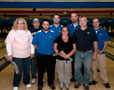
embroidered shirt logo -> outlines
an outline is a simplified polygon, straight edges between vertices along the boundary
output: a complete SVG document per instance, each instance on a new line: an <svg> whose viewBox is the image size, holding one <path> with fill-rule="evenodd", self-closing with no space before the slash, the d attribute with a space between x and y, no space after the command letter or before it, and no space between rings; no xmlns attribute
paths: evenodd
<svg viewBox="0 0 114 90"><path fill-rule="evenodd" d="M90 34L90 32L87 32L87 34Z"/></svg>
<svg viewBox="0 0 114 90"><path fill-rule="evenodd" d="M52 36L49 36L49 38L52 38Z"/></svg>
<svg viewBox="0 0 114 90"><path fill-rule="evenodd" d="M101 36L104 35L100 33L99 35Z"/></svg>

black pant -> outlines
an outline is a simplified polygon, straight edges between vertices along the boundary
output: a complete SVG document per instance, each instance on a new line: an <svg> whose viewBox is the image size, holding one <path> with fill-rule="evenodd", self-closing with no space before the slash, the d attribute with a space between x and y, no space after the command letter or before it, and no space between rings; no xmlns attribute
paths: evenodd
<svg viewBox="0 0 114 90"><path fill-rule="evenodd" d="M52 55L44 55L38 54L37 61L38 66L37 64L38 68L38 86L43 86L43 80L45 69L47 69L48 81L48 85L53 84L54 84L54 80L55 68L55 60Z"/></svg>
<svg viewBox="0 0 114 90"><path fill-rule="evenodd" d="M75 72L74 67L74 59L75 61L74 56L73 54L72 57L73 60L71 64L72 64L72 78L74 78L74 70Z"/></svg>

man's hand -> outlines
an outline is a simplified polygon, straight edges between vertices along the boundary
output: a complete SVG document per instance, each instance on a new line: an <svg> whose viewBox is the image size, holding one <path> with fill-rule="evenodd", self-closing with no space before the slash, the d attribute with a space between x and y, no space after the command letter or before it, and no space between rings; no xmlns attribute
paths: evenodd
<svg viewBox="0 0 114 90"><path fill-rule="evenodd" d="M8 57L8 61L12 61L13 57L14 56L10 55Z"/></svg>
<svg viewBox="0 0 114 90"><path fill-rule="evenodd" d="M103 51L99 51L98 54L99 55L101 55Z"/></svg>
<svg viewBox="0 0 114 90"><path fill-rule="evenodd" d="M94 52L92 57L93 61L95 61L97 56L97 53Z"/></svg>
<svg viewBox="0 0 114 90"><path fill-rule="evenodd" d="M33 58L34 56L34 54L30 54L30 58Z"/></svg>

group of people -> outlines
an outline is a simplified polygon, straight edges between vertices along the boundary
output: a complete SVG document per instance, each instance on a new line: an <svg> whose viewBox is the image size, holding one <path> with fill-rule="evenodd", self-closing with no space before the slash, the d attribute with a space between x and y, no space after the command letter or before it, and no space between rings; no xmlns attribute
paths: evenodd
<svg viewBox="0 0 114 90"><path fill-rule="evenodd" d="M68 26L64 26L60 24L60 19L59 15L54 15L53 18L53 22L54 22L51 26L48 19L44 19L41 24L40 26L40 22L38 18L33 19L33 27L29 29L28 28L26 21L22 18L17 18L14 23L12 28L7 37L5 41L6 43L6 48L8 56L8 60L10 61L14 61L17 65L19 69L19 75L14 72L13 89L14 90L18 90L20 81L23 73L23 82L26 86L27 88L31 88L30 79L30 69L31 71L32 76L32 80L31 84L36 82L36 70L38 70L38 89L36 90L42 90L43 88L44 81L43 81L45 70L47 71L48 85L52 90L56 88L54 84L55 70L55 63L56 65L58 74L59 86L60 90L64 90L63 89L65 85L66 90L69 90L70 85L70 81L75 82L74 87L75 88L79 88L83 82L83 85L85 90L89 90L89 84L91 74L93 80L91 84L96 85L98 81L97 74L97 64L99 64L100 68L101 77L103 81L103 85L107 88L110 88L110 86L107 75L106 68L105 49L110 38L107 32L107 31L100 27L100 22L99 18L94 18L92 23L93 27L94 28L89 28L87 25L88 19L87 21L87 17L83 16L82 15L79 19L76 13L72 13L71 15L71 19L72 23ZM72 79L71 76L71 72L72 71ZM72 66L72 70L71 70L71 66Z"/></svg>

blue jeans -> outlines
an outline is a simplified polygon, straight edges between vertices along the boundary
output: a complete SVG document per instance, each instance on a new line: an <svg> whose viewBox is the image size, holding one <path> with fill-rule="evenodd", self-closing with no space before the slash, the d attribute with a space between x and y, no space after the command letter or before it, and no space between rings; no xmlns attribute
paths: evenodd
<svg viewBox="0 0 114 90"><path fill-rule="evenodd" d="M29 84L30 82L30 57L26 57L28 58L13 58L13 60L17 65L19 70L19 74L16 74L14 71L14 76L13 85L14 87L18 87L21 80L22 74L23 71L23 81L25 85Z"/></svg>
<svg viewBox="0 0 114 90"><path fill-rule="evenodd" d="M77 51L76 50L75 56L75 60L74 64L75 66L74 65L75 71L75 80L80 83L82 82L82 78L81 71L82 63L84 67L84 73L83 80L83 84L89 84L89 81L91 73L92 57L92 51L91 51L84 53Z"/></svg>
<svg viewBox="0 0 114 90"><path fill-rule="evenodd" d="M31 60L31 67L32 79L36 78L36 72L37 64L36 66L37 62L37 50L35 50L35 52L34 56Z"/></svg>

